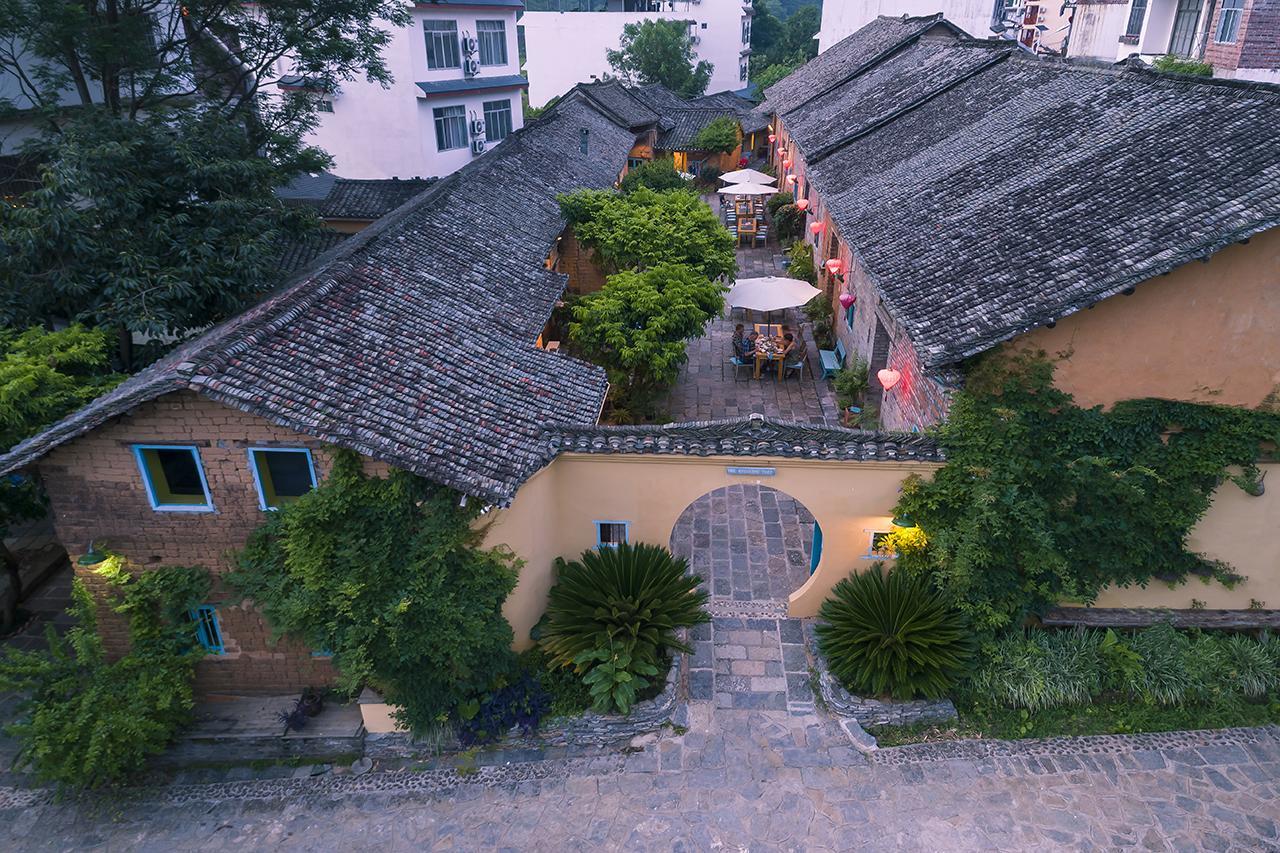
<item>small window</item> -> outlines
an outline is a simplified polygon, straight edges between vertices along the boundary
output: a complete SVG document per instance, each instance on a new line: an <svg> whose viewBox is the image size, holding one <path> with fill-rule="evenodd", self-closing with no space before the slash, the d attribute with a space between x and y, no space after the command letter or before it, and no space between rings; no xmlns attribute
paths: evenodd
<svg viewBox="0 0 1280 853"><path fill-rule="evenodd" d="M845 311L846 326L851 330L854 328L854 324L856 313L856 302L848 306Z"/></svg>
<svg viewBox="0 0 1280 853"><path fill-rule="evenodd" d="M319 112L333 113L334 111L333 102L330 100L320 100L318 106Z"/></svg>
<svg viewBox="0 0 1280 853"><path fill-rule="evenodd" d="M749 63L746 57L740 59L740 81L747 81L749 74Z"/></svg>
<svg viewBox="0 0 1280 853"><path fill-rule="evenodd" d="M483 101L483 107L485 126L485 137L487 142L499 142L506 138L512 131L512 109L510 100Z"/></svg>
<svg viewBox="0 0 1280 853"><path fill-rule="evenodd" d="M688 169L689 173L695 176L699 176L703 165L703 161L691 160L688 164Z"/></svg>
<svg viewBox="0 0 1280 853"><path fill-rule="evenodd" d="M580 128L579 140L580 144L580 153L584 155L589 154L589 130L586 128Z"/></svg>
<svg viewBox="0 0 1280 853"><path fill-rule="evenodd" d="M883 531L870 531L870 538L868 551L865 557L873 559L890 559L895 556L885 547L885 541L892 531L885 530Z"/></svg>
<svg viewBox="0 0 1280 853"><path fill-rule="evenodd" d="M437 141L437 148L441 151L467 147L466 121L465 108L459 105L435 108L433 112Z"/></svg>
<svg viewBox="0 0 1280 853"><path fill-rule="evenodd" d="M597 547L615 547L619 544L628 542L629 522L609 521L595 521L597 536Z"/></svg>
<svg viewBox="0 0 1280 853"><path fill-rule="evenodd" d="M505 23L501 20L478 20L476 24L479 47L479 64L484 66L507 65L507 48L505 36Z"/></svg>
<svg viewBox="0 0 1280 853"><path fill-rule="evenodd" d="M161 511L212 511L212 506L207 484L196 447L186 446L158 446L136 445L134 451L152 508Z"/></svg>
<svg viewBox="0 0 1280 853"><path fill-rule="evenodd" d="M1125 36L1136 39L1141 33L1149 0L1131 0L1131 3L1125 32Z"/></svg>
<svg viewBox="0 0 1280 853"><path fill-rule="evenodd" d="M460 67L460 55L456 20L429 20L423 22L428 69L447 69Z"/></svg>
<svg viewBox="0 0 1280 853"><path fill-rule="evenodd" d="M1215 42L1220 43L1236 43L1242 12L1243 0L1223 0L1219 22L1215 35Z"/></svg>
<svg viewBox="0 0 1280 853"><path fill-rule="evenodd" d="M211 605L200 605L187 613L195 627L197 643L209 654L222 655L225 650L215 607Z"/></svg>
<svg viewBox="0 0 1280 853"><path fill-rule="evenodd" d="M639 167L647 162L649 162L642 158L629 157L627 161L628 169L634 169Z"/></svg>
<svg viewBox="0 0 1280 853"><path fill-rule="evenodd" d="M310 451L304 448L277 449L273 448L251 448L248 453L259 498L259 507L264 510L274 510L295 500L315 487L316 483L313 462Z"/></svg>

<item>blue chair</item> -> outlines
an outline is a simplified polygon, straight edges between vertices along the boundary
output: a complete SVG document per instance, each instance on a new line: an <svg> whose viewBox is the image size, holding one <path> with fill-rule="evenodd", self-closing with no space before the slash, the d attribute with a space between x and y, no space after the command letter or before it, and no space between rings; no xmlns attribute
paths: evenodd
<svg viewBox="0 0 1280 853"><path fill-rule="evenodd" d="M807 360L803 360L792 364L787 364L785 368L784 379L789 378L791 371L796 370L800 379L803 379L804 371L807 365Z"/></svg>
<svg viewBox="0 0 1280 853"><path fill-rule="evenodd" d="M734 381L738 382L738 370L744 368L750 371L754 369L754 362L745 360L737 356L733 356L725 362L722 362L722 381L724 377L724 366L726 363L732 365L734 370Z"/></svg>

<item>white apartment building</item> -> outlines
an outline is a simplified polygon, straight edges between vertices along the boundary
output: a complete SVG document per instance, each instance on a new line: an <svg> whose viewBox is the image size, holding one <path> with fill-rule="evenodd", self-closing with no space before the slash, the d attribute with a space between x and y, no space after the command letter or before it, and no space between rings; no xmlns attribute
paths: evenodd
<svg viewBox="0 0 1280 853"><path fill-rule="evenodd" d="M413 4L411 25L391 30L392 38L383 55L395 82L388 88L362 79L344 82L333 92L324 92L321 121L308 140L334 157L333 173L349 179L375 179L443 176L454 172L523 125L521 93L527 82L520 74L515 21L523 5L521 0L430 0ZM313 82L283 72L278 85L284 91L319 88Z"/></svg>
<svg viewBox="0 0 1280 853"><path fill-rule="evenodd" d="M979 40L997 37L1016 41L1029 50L1037 52L1060 52L1068 36L1070 21L1060 0L828 0L823 5L818 51L824 51L878 17L926 16L942 12L946 19ZM1003 27L999 34L992 27Z"/></svg>
<svg viewBox="0 0 1280 853"><path fill-rule="evenodd" d="M698 59L712 62L713 70L707 93L741 89L747 85L752 8L750 0L526 0L520 22L531 106L541 106L555 96L562 95L578 83L604 77L611 70L605 54L607 49L617 49L625 24L658 19L685 21L694 40Z"/></svg>

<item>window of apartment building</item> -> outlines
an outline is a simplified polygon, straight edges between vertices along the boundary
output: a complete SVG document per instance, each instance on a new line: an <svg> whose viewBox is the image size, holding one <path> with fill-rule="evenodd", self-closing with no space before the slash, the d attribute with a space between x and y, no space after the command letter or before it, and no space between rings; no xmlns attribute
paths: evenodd
<svg viewBox="0 0 1280 853"><path fill-rule="evenodd" d="M439 69L460 68L460 52L457 28L457 22L453 20L428 20L423 23L427 54L428 69Z"/></svg>
<svg viewBox="0 0 1280 853"><path fill-rule="evenodd" d="M751 33L752 17L744 17L742 20L742 36L741 40L743 44L749 44L751 39Z"/></svg>
<svg viewBox="0 0 1280 853"><path fill-rule="evenodd" d="M485 125L485 136L487 142L499 142L506 138L512 131L512 110L510 100L484 101L483 106Z"/></svg>
<svg viewBox="0 0 1280 853"><path fill-rule="evenodd" d="M1196 27L1202 10L1203 0L1178 0L1168 53L1184 57L1190 56L1194 44Z"/></svg>
<svg viewBox="0 0 1280 853"><path fill-rule="evenodd" d="M466 128L465 108L460 105L433 108L433 112L437 141L437 150L442 151L466 147L468 143Z"/></svg>
<svg viewBox="0 0 1280 853"><path fill-rule="evenodd" d="M332 100L323 99L318 102L318 108L320 112L333 113L334 109Z"/></svg>
<svg viewBox="0 0 1280 853"><path fill-rule="evenodd" d="M615 547L619 544L628 542L629 528L629 522L623 521L595 521L597 540L597 547Z"/></svg>
<svg viewBox="0 0 1280 853"><path fill-rule="evenodd" d="M188 612L188 617L194 625L196 634L196 639L200 646L208 653L216 655L223 655L225 650L216 611L212 605L199 605Z"/></svg>
<svg viewBox="0 0 1280 853"><path fill-rule="evenodd" d="M133 450L152 508L158 511L186 511L193 512L212 511L211 498L197 449L191 446L134 445Z"/></svg>
<svg viewBox="0 0 1280 853"><path fill-rule="evenodd" d="M1141 33L1148 4L1148 0L1132 0L1124 36L1136 39Z"/></svg>
<svg viewBox="0 0 1280 853"><path fill-rule="evenodd" d="M505 23L501 20L478 20L476 24L479 47L479 64L485 66L506 65L508 60L505 33Z"/></svg>
<svg viewBox="0 0 1280 853"><path fill-rule="evenodd" d="M747 56L740 57L740 81L745 81L748 79L749 69L749 62Z"/></svg>
<svg viewBox="0 0 1280 853"><path fill-rule="evenodd" d="M856 314L856 302L849 305L845 310L846 327L853 331Z"/></svg>
<svg viewBox="0 0 1280 853"><path fill-rule="evenodd" d="M316 483L313 461L310 451L304 448L251 448L248 452L259 499L259 505L262 510L274 510L295 500L315 487Z"/></svg>
<svg viewBox="0 0 1280 853"><path fill-rule="evenodd" d="M1222 0L1221 13L1217 29L1215 33L1215 41L1219 43L1236 43L1237 36L1242 14L1243 0Z"/></svg>

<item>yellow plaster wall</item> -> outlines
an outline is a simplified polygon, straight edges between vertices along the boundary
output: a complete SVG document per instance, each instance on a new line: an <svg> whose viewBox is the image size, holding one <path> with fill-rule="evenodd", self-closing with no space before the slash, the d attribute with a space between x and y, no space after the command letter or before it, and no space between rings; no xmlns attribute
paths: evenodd
<svg viewBox="0 0 1280 853"><path fill-rule="evenodd" d="M1255 407L1280 388L1280 231L1279 227L1254 237L1248 244L1235 244L1212 256L1207 263L1196 261L1140 284L1131 296L1114 296L1058 322L1054 328L1041 327L1017 339L1050 353L1070 352L1057 366L1056 385L1073 394L1080 405L1110 405L1122 399L1152 397Z"/></svg>
<svg viewBox="0 0 1280 853"><path fill-rule="evenodd" d="M1230 590L1216 581L1206 583L1193 579L1172 589L1157 580L1145 587L1112 587L1103 591L1093 606L1114 608L1163 607L1174 609L1189 609L1193 598L1202 601L1208 609L1247 609L1252 599L1265 602L1265 609L1280 609L1280 464L1259 465L1266 474L1266 492L1258 497L1248 495L1231 481L1225 482L1216 492L1211 506L1189 537L1188 544L1192 550L1227 562L1248 579Z"/></svg>
<svg viewBox="0 0 1280 853"><path fill-rule="evenodd" d="M552 564L556 556L573 557L596 545L594 520L629 521L631 541L668 545L674 525L689 504L710 491L733 484L754 483L781 491L805 504L823 530L823 554L816 573L790 598L790 613L795 616L813 616L833 585L852 571L867 569L868 531L886 529L903 479L910 473L930 474L936 465L890 462L840 463L809 460L727 457L708 458L563 454L524 486L509 509L495 511L487 542L507 544L526 558L519 583L503 609L514 629L518 648L529 646L528 631L542 614L552 581ZM729 467L775 467L774 477L730 476Z"/></svg>

